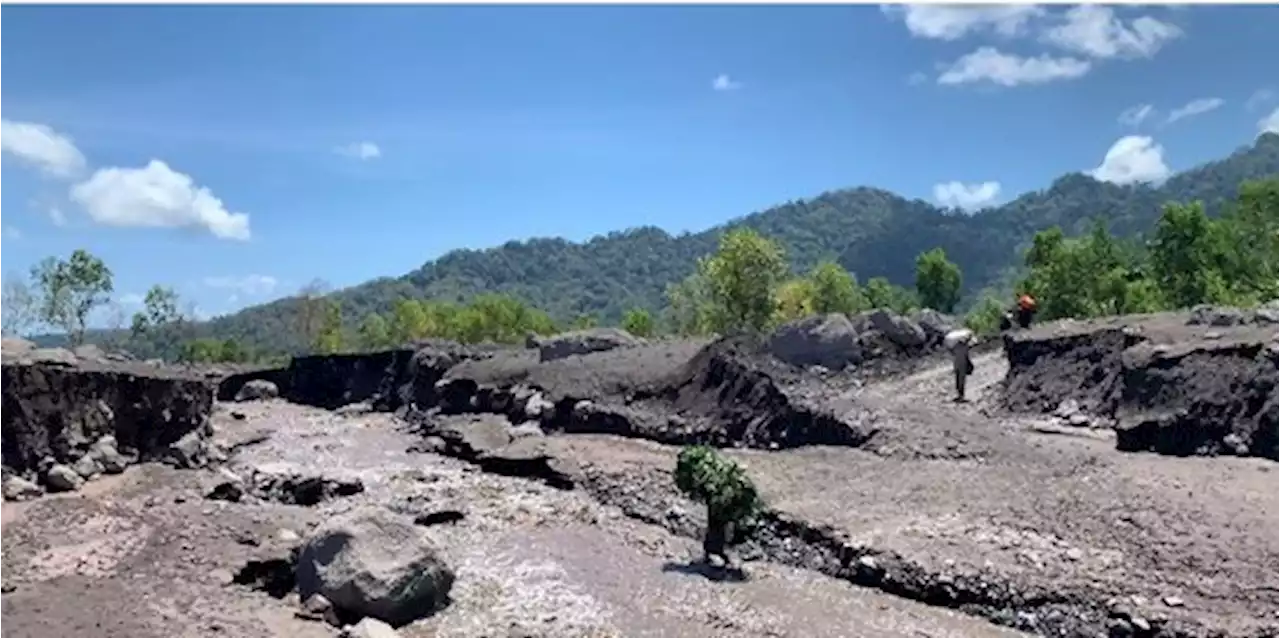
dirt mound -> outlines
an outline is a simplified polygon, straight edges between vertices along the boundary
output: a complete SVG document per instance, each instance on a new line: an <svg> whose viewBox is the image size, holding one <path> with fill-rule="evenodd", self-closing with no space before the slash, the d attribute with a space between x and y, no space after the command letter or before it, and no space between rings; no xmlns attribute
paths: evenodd
<svg viewBox="0 0 1280 638"><path fill-rule="evenodd" d="M3 442L3 464L6 477L14 474L43 480L52 467L74 468L84 479L102 472L102 467L88 461L77 464L105 439L111 442L98 447L118 448L124 457L137 461L157 460L170 454L175 444L184 456L195 456L202 440L208 438L206 425L212 408L213 388L203 377L186 372L139 363L77 358L64 350L66 357L6 357L3 366L3 426L0 432ZM78 485L68 474L65 482ZM63 468L53 473L67 474Z"/></svg>
<svg viewBox="0 0 1280 638"><path fill-rule="evenodd" d="M1081 411L1117 421L1117 448L1127 451L1152 451L1172 455L1231 454L1277 458L1277 362L1275 330L1269 326L1247 325L1220 326L1189 323L1184 315L1170 313L1090 322L1064 322L1006 336L1005 345L1010 366L1002 398L1004 407L1015 412L1053 412L1066 402L1074 402Z"/></svg>

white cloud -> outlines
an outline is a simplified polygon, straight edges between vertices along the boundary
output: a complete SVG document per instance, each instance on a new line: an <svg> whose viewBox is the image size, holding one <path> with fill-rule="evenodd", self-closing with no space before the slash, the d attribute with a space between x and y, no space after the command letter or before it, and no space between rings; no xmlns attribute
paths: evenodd
<svg viewBox="0 0 1280 638"><path fill-rule="evenodd" d="M1112 8L1101 5L1079 5L1067 11L1062 23L1047 30L1043 36L1045 41L1071 51L1097 58L1150 58L1168 42L1181 36L1184 32L1175 25L1158 20L1149 16L1141 16L1127 23L1116 16Z"/></svg>
<svg viewBox="0 0 1280 638"><path fill-rule="evenodd" d="M71 188L71 199L83 206L93 220L104 225L124 227L175 228L203 228L218 238L240 240L250 239L249 218L247 214L228 211L222 202L208 188L197 186L191 177L173 170L163 161L153 159L145 167L136 169L115 167L99 169L89 179Z"/></svg>
<svg viewBox="0 0 1280 638"><path fill-rule="evenodd" d="M901 15L909 32L916 37L945 40L955 40L972 33L991 31L1003 36L1013 36L1022 34L1031 20L1043 14L1043 9L1034 5L972 5L968 6L915 4L911 5L885 5L880 8L887 15L893 17Z"/></svg>
<svg viewBox="0 0 1280 638"><path fill-rule="evenodd" d="M68 225L68 221L65 214L59 206L54 206L49 208L48 213L50 220L55 226L64 227Z"/></svg>
<svg viewBox="0 0 1280 638"><path fill-rule="evenodd" d="M1182 106L1171 111L1165 122L1170 124L1182 119L1202 114L1218 109L1224 104L1224 99L1216 98L1202 98L1193 100Z"/></svg>
<svg viewBox="0 0 1280 638"><path fill-rule="evenodd" d="M1107 152L1101 164L1089 172L1096 180L1122 185L1129 184L1158 182L1164 179L1171 173L1163 158L1164 149L1149 136L1126 136L1116 141Z"/></svg>
<svg viewBox="0 0 1280 638"><path fill-rule="evenodd" d="M1280 108L1272 111L1269 115L1258 121L1259 133L1267 132L1274 133L1280 132Z"/></svg>
<svg viewBox="0 0 1280 638"><path fill-rule="evenodd" d="M382 153L380 147L374 143L366 141L349 144L335 148L333 152L352 158L362 160L369 160L381 157Z"/></svg>
<svg viewBox="0 0 1280 638"><path fill-rule="evenodd" d="M1273 91L1266 89L1260 89L1256 91L1245 101L1244 106L1247 111L1252 111L1266 104L1273 97Z"/></svg>
<svg viewBox="0 0 1280 638"><path fill-rule="evenodd" d="M48 175L61 178L71 178L83 170L86 164L85 158L69 137L59 134L46 125L0 119L0 150L13 154L21 160L32 165Z"/></svg>
<svg viewBox="0 0 1280 638"><path fill-rule="evenodd" d="M241 277L221 276L214 276L203 278L203 284L209 287L234 291L233 298L240 294L250 296L263 296L271 294L276 288L279 282L276 278L268 275L252 274Z"/></svg>
<svg viewBox="0 0 1280 638"><path fill-rule="evenodd" d="M3 228L3 235L4 239L15 240L20 240L23 236L22 231L16 227L11 226Z"/></svg>
<svg viewBox="0 0 1280 638"><path fill-rule="evenodd" d="M957 208L967 211L973 211L989 205L995 201L1001 191L1000 182L988 181L980 183L966 184L956 181L936 184L933 188L934 199L941 204L950 208Z"/></svg>
<svg viewBox="0 0 1280 638"><path fill-rule="evenodd" d="M951 85L982 82L991 82L1002 86L1011 87L1023 84L1041 84L1054 81L1078 78L1089 72L1091 66L1088 61L1067 57L1060 58L1044 55L1033 57L1022 57L1003 53L992 47L983 47L958 59L938 77L938 84Z"/></svg>
<svg viewBox="0 0 1280 638"><path fill-rule="evenodd" d="M1118 117L1118 121L1121 125L1136 127L1154 114L1155 110L1151 104L1141 104L1129 108L1122 112Z"/></svg>
<svg viewBox="0 0 1280 638"><path fill-rule="evenodd" d="M733 79L728 75L723 73L714 77L711 83L712 88L716 91L732 91L742 88L742 83Z"/></svg>

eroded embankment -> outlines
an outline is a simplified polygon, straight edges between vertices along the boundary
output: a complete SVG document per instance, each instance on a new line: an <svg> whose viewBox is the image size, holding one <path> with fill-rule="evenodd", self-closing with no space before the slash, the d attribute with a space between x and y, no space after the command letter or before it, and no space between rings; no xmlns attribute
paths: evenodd
<svg viewBox="0 0 1280 638"><path fill-rule="evenodd" d="M1149 451L1172 455L1231 454L1277 459L1277 358L1274 328L1262 326L1213 327L1184 325L1175 317L1156 316L1128 324L1058 324L1006 336L1005 345L1010 368L1004 384L1003 405L1013 412L1052 412L1065 402L1074 402L1084 412L1115 420L1118 450Z"/></svg>

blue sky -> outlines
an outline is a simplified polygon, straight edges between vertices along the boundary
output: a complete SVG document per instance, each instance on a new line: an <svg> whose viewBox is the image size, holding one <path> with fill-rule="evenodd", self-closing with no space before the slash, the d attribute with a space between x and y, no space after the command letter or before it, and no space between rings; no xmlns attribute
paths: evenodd
<svg viewBox="0 0 1280 638"><path fill-rule="evenodd" d="M126 307L152 283L170 284L208 316L289 293L317 276L340 288L378 276L402 274L449 250L550 234L578 239L648 223L673 231L702 229L773 204L861 184L969 209L1004 202L1072 170L1119 182L1150 181L1228 153L1276 124L1278 7L1062 6L912 7L456 7L56 7L10 6L2 23L3 272L21 276L37 260L83 247L103 257L115 271L119 301Z"/></svg>

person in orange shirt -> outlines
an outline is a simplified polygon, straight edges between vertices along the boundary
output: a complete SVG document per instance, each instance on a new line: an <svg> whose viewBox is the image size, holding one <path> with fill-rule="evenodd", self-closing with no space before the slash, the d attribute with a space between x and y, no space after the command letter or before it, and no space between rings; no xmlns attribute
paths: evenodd
<svg viewBox="0 0 1280 638"><path fill-rule="evenodd" d="M1017 323L1021 328L1025 329L1029 328L1033 320L1037 310L1037 301L1029 294L1025 293L1019 296L1015 312L1015 316Z"/></svg>

